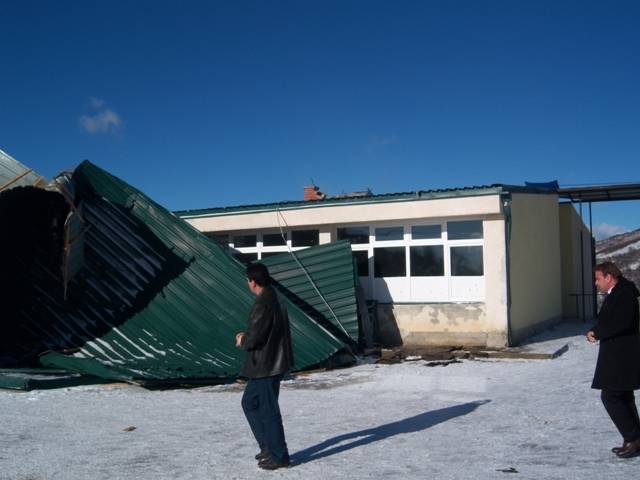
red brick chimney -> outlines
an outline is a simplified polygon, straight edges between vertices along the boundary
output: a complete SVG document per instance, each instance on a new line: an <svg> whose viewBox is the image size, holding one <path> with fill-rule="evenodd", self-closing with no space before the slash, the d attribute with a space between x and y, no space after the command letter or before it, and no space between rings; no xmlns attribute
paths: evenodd
<svg viewBox="0 0 640 480"><path fill-rule="evenodd" d="M325 199L326 195L320 191L318 186L313 185L309 186L304 186L304 201L315 200L320 200Z"/></svg>

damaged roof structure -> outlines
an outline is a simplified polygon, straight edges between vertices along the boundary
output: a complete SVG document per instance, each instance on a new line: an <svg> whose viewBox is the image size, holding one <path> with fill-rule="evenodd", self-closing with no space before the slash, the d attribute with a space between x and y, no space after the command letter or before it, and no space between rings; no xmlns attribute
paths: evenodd
<svg viewBox="0 0 640 480"><path fill-rule="evenodd" d="M323 325L337 337L342 339L349 345L364 345L372 342L365 338L370 334L367 330L371 325L364 307L360 313L356 300L358 296L356 284L353 280L356 273L349 241L339 241L292 252L293 254L278 254L261 260L268 268L274 281L291 300L311 317Z"/></svg>
<svg viewBox="0 0 640 480"><path fill-rule="evenodd" d="M19 186L44 186L47 182L45 178L40 176L31 169L27 167L0 150L0 192L12 188Z"/></svg>
<svg viewBox="0 0 640 480"><path fill-rule="evenodd" d="M245 328L247 315L255 297L246 287L245 266L224 248L126 183L87 161L47 183L0 150L0 219L7 234L0 241L3 268L0 290L3 296L2 335L0 339L0 368L47 366L104 378L144 384L171 382L223 381L238 376L245 354L234 346L235 333ZM348 241L274 256L267 263L288 306L294 349L294 371L319 365L346 346L356 344L359 336L355 270Z"/></svg>

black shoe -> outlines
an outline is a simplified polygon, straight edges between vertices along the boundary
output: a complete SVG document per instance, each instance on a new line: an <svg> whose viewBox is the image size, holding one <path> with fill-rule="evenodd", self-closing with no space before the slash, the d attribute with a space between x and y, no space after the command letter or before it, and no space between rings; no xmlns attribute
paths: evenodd
<svg viewBox="0 0 640 480"><path fill-rule="evenodd" d="M288 459L284 461L277 461L272 458L267 459L259 462L258 467L267 470L275 470L281 468L287 468L290 466L290 462Z"/></svg>
<svg viewBox="0 0 640 480"><path fill-rule="evenodd" d="M622 446L620 447L615 447L611 448L611 451L616 454L617 454L628 447L628 442L624 442Z"/></svg>
<svg viewBox="0 0 640 480"><path fill-rule="evenodd" d="M624 448L615 454L620 458L631 458L640 455L640 440L630 442L626 443Z"/></svg>
<svg viewBox="0 0 640 480"><path fill-rule="evenodd" d="M267 449L262 449L259 453L255 455L255 459L259 461L262 461L270 458L270 455Z"/></svg>

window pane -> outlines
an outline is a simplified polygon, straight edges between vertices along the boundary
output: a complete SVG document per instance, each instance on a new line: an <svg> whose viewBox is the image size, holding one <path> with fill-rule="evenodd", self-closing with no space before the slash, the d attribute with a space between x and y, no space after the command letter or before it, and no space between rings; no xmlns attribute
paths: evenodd
<svg viewBox="0 0 640 480"><path fill-rule="evenodd" d="M256 247L257 237L256 235L238 235L233 237L234 243L234 248L251 247Z"/></svg>
<svg viewBox="0 0 640 480"><path fill-rule="evenodd" d="M364 244L369 243L369 227L365 226L361 227L354 227L338 228L337 232L338 240L349 239L351 244Z"/></svg>
<svg viewBox="0 0 640 480"><path fill-rule="evenodd" d="M299 246L313 246L319 244L319 230L298 230L291 232L292 246L296 247Z"/></svg>
<svg viewBox="0 0 640 480"><path fill-rule="evenodd" d="M237 253L233 255L241 261L246 264L250 263L258 259L258 254L256 253Z"/></svg>
<svg viewBox="0 0 640 480"><path fill-rule="evenodd" d="M441 238L441 225L417 225L412 227L412 239L416 240L421 239L437 239Z"/></svg>
<svg viewBox="0 0 640 480"><path fill-rule="evenodd" d="M384 227L380 228L375 228L375 237L376 241L382 241L403 240L403 227Z"/></svg>
<svg viewBox="0 0 640 480"><path fill-rule="evenodd" d="M275 234L263 234L263 246L282 246L286 245L286 241L280 233Z"/></svg>
<svg viewBox="0 0 640 480"><path fill-rule="evenodd" d="M353 251L353 255L356 261L357 275L363 277L369 276L368 261L368 251Z"/></svg>
<svg viewBox="0 0 640 480"><path fill-rule="evenodd" d="M447 222L448 240L470 239L479 239L483 238L483 228L481 220L476 220L472 221L465 221Z"/></svg>
<svg viewBox="0 0 640 480"><path fill-rule="evenodd" d="M444 276L444 262L443 245L434 245L432 246L416 246L410 247L411 271L411 276Z"/></svg>
<svg viewBox="0 0 640 480"><path fill-rule="evenodd" d="M451 268L453 276L483 276L483 246L466 246L464 247L451 247Z"/></svg>
<svg viewBox="0 0 640 480"><path fill-rule="evenodd" d="M385 248L374 248L374 270L376 278L387 277L399 277L406 276L406 270L405 247L389 247Z"/></svg>

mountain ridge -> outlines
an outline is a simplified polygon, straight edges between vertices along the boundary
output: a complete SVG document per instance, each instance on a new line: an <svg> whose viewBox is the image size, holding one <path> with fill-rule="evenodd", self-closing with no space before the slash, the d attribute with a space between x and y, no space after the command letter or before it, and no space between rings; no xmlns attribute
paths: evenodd
<svg viewBox="0 0 640 480"><path fill-rule="evenodd" d="M596 259L597 263L601 263L605 261L612 261L618 266L625 277L640 287L640 228L632 231L619 234L613 236L596 242Z"/></svg>

